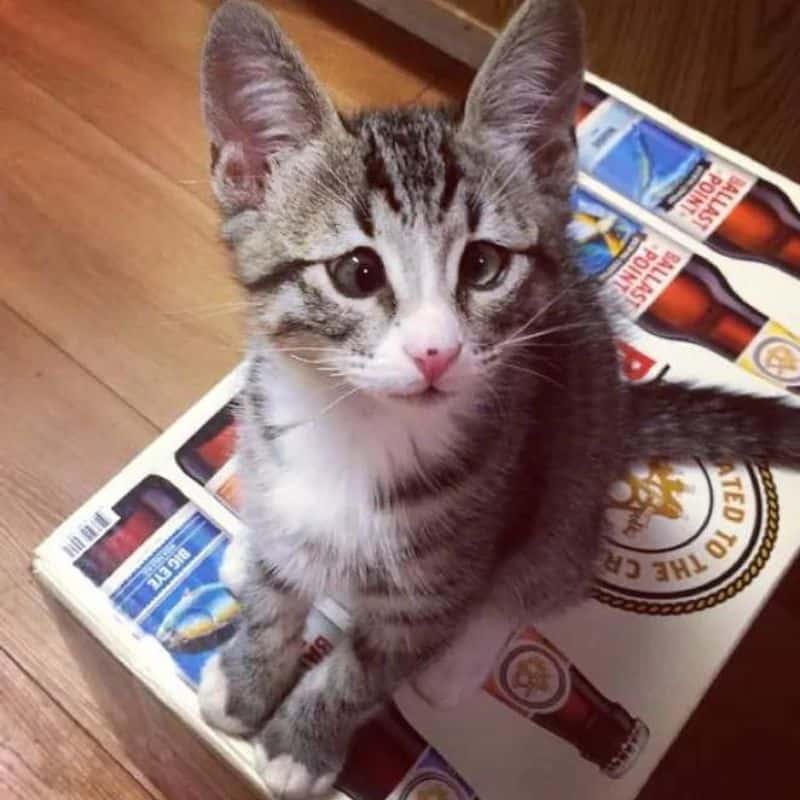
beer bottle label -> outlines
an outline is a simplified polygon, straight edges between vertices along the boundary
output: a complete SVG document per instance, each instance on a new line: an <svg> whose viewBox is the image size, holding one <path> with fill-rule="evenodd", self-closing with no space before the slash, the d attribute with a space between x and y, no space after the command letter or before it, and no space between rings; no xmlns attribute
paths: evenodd
<svg viewBox="0 0 800 800"><path fill-rule="evenodd" d="M236 457L234 456L219 468L206 484L206 488L213 494L231 511L238 514L241 504L239 484L236 473Z"/></svg>
<svg viewBox="0 0 800 800"><path fill-rule="evenodd" d="M794 393L800 393L800 339L778 323L768 320L737 360L737 364L746 370Z"/></svg>
<svg viewBox="0 0 800 800"><path fill-rule="evenodd" d="M151 475L143 480L115 504L113 511L116 521L92 541L74 564L105 593L136 636L153 645L159 653L171 659L183 679L193 686L197 684L204 665L215 649L225 643L234 633L239 612L238 602L220 579L219 568L230 537L177 489L163 478ZM95 516L95 532L100 532L99 521Z"/></svg>
<svg viewBox="0 0 800 800"><path fill-rule="evenodd" d="M233 513L238 514L241 505L240 488L236 473L236 457L234 453L236 436L233 403L229 403L212 417L181 446L175 454L175 458L181 469L193 479L202 485Z"/></svg>
<svg viewBox="0 0 800 800"><path fill-rule="evenodd" d="M696 145L685 140L616 99L608 97L580 122L577 129L579 169L626 197L669 221L701 242L711 235L755 184L756 178L744 170L710 154Z"/></svg>
<svg viewBox="0 0 800 800"><path fill-rule="evenodd" d="M569 665L563 657L550 647L534 628L526 627L514 637L499 658L484 688L492 695L523 715L529 717L535 714L549 714L557 711L567 703L572 688Z"/></svg>
<svg viewBox="0 0 800 800"><path fill-rule="evenodd" d="M573 217L568 233L578 246L578 266L587 274L598 276L605 281L612 298L626 315L635 320L643 314L691 258L691 253L673 242L625 216L585 190L579 188L572 195Z"/></svg>
<svg viewBox="0 0 800 800"><path fill-rule="evenodd" d="M429 746L422 754L414 765L385 800L476 800L476 794L455 772L436 750Z"/></svg>
<svg viewBox="0 0 800 800"><path fill-rule="evenodd" d="M304 647L302 659L302 664L305 669L309 669L322 661L347 634L351 624L349 613L332 598L324 598L313 605L307 618L304 633Z"/></svg>

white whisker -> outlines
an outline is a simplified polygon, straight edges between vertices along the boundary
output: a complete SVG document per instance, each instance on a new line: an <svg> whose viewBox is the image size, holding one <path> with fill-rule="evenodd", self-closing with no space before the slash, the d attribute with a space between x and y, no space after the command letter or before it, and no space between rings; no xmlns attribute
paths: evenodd
<svg viewBox="0 0 800 800"><path fill-rule="evenodd" d="M502 342L500 346L503 348L510 345L514 345L535 340L550 335L568 330L579 329L602 328L606 327L599 323L576 322L574 323L566 323L539 330L529 334L508 339Z"/></svg>
<svg viewBox="0 0 800 800"><path fill-rule="evenodd" d="M507 362L503 362L502 367L516 370L539 378L549 382L559 388L563 390L566 388L564 385L550 376L533 369L526 368Z"/></svg>
<svg viewBox="0 0 800 800"><path fill-rule="evenodd" d="M513 332L508 338L513 338L519 335L538 320L558 302L568 295L583 279L579 278L574 282L565 287L552 298L541 308L537 310L527 322Z"/></svg>
<svg viewBox="0 0 800 800"><path fill-rule="evenodd" d="M318 421L323 416L328 413L345 400L357 393L363 390L359 387L355 387L344 394L325 407L312 421L314 422Z"/></svg>

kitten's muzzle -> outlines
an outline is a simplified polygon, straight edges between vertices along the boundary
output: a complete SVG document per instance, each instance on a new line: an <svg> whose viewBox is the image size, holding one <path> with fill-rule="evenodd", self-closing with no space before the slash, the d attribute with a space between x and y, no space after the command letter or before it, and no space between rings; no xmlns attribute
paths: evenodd
<svg viewBox="0 0 800 800"><path fill-rule="evenodd" d="M457 359L462 351L462 344L458 343L457 345L445 348L428 348L420 350L405 348L405 352L409 355L429 386L433 387Z"/></svg>

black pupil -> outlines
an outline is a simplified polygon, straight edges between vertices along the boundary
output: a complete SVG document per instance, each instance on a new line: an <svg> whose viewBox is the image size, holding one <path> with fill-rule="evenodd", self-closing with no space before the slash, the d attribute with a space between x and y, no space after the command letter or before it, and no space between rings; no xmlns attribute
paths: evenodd
<svg viewBox="0 0 800 800"><path fill-rule="evenodd" d="M471 257L468 261L469 280L474 283L483 283L488 281L493 277L496 261L494 254L481 247L475 247Z"/></svg>
<svg viewBox="0 0 800 800"><path fill-rule="evenodd" d="M373 261L367 260L359 256L353 256L356 263L355 272L355 282L359 290L364 293L370 293L380 288L383 282L383 272L381 266Z"/></svg>

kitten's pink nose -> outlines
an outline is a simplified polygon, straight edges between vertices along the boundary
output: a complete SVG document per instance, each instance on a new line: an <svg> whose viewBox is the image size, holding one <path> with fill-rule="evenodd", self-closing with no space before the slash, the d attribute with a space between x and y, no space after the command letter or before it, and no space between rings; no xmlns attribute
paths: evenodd
<svg viewBox="0 0 800 800"><path fill-rule="evenodd" d="M448 369L458 357L463 347L460 343L454 346L446 348L429 348L419 351L408 349L406 351L429 384L434 384Z"/></svg>

